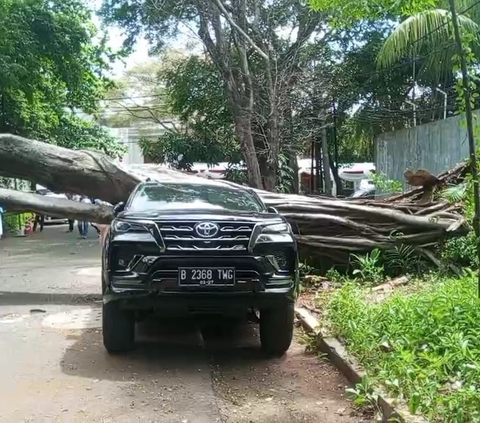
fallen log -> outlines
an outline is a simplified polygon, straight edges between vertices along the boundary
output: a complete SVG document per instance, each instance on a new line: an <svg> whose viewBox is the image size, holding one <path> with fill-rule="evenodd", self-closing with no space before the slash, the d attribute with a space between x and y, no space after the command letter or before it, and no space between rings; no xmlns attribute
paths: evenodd
<svg viewBox="0 0 480 423"><path fill-rule="evenodd" d="M441 241L448 236L457 236L465 233L462 217L447 202L422 204L395 201L351 201L320 197L285 194L255 190L267 205L276 207L291 223L296 230L302 254L329 258L330 261L348 262L349 252L366 252L374 248L389 249L402 243L425 248ZM113 204L126 199L139 181L149 178L161 181L196 178L196 177L157 165L138 165L127 167L113 161L100 153L80 150L76 151L11 135L0 135L0 175L25 179L39 183L56 192L75 193L101 199ZM0 204L8 209L33 211L37 213L61 216L100 223L108 223L113 216L111 207L88 205L76 202L9 190L0 189ZM441 182L450 181L458 177L457 173L447 173L445 177L439 176ZM457 172L463 172L464 168L459 167Z"/></svg>
<svg viewBox="0 0 480 423"><path fill-rule="evenodd" d="M24 179L40 184L55 192L81 194L94 198L100 198L112 204L125 200L141 179L133 174L129 173L113 163L109 158L98 152L78 150L72 150L8 134L0 134L0 176Z"/></svg>
<svg viewBox="0 0 480 423"><path fill-rule="evenodd" d="M0 188L0 204L10 211L28 211L41 214L80 220L103 224L110 223L113 218L113 207L105 205L95 205L73 201L65 199L48 197L40 195L5 189Z"/></svg>

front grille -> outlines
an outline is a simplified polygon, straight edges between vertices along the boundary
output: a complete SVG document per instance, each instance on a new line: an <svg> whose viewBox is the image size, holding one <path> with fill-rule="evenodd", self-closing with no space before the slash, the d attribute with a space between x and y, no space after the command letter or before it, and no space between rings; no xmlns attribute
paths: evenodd
<svg viewBox="0 0 480 423"><path fill-rule="evenodd" d="M217 221L213 222L219 226L218 232L212 237L202 237L195 229L195 225L200 222L195 221L181 222L156 222L162 236L166 250L173 253L186 251L205 252L220 251L240 253L247 252L250 239L255 224L248 222L227 222Z"/></svg>

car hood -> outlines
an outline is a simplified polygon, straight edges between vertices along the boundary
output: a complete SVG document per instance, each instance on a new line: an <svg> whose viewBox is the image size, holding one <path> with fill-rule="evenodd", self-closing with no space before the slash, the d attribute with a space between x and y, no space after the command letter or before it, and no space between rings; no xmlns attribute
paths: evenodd
<svg viewBox="0 0 480 423"><path fill-rule="evenodd" d="M118 217L122 219L133 220L157 220L162 221L166 220L173 221L198 221L202 220L219 221L236 221L259 222L272 221L272 223L285 221L285 219L276 213L246 212L222 210L221 212L208 210L200 210L196 211L188 210L183 211L179 210L174 211L168 210L170 211L126 211L121 213Z"/></svg>

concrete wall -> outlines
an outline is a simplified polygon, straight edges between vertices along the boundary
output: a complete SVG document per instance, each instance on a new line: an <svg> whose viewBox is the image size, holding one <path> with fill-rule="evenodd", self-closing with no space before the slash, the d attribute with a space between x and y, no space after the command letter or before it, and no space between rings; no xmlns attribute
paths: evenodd
<svg viewBox="0 0 480 423"><path fill-rule="evenodd" d="M390 179L404 181L404 173L407 168L415 170L421 168L425 169L436 175L451 168L456 164L468 158L469 152L464 116L456 116L446 119L408 129L379 135L375 141L375 163L377 172L384 173ZM477 121L480 114L480 110L476 110Z"/></svg>

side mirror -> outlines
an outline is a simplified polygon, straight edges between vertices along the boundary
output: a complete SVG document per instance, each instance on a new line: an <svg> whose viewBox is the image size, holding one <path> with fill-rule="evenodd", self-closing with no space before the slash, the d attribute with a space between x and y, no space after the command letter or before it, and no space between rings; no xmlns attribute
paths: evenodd
<svg viewBox="0 0 480 423"><path fill-rule="evenodd" d="M270 213L279 214L278 210L276 208L272 207L268 207L267 210Z"/></svg>
<svg viewBox="0 0 480 423"><path fill-rule="evenodd" d="M123 202L119 202L121 203L116 204L113 209L113 213L115 217L119 214L124 211L125 207L125 203Z"/></svg>

